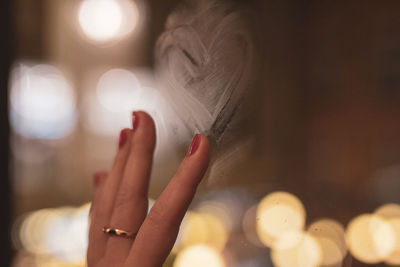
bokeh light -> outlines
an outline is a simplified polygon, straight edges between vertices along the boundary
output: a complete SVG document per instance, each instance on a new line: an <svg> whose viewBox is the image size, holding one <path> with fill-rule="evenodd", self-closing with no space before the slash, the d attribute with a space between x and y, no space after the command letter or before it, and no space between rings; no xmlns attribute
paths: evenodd
<svg viewBox="0 0 400 267"><path fill-rule="evenodd" d="M30 254L25 252L19 252L16 256L13 262L12 267L82 267L86 266L83 264L79 264L71 263L56 259L56 258L50 256Z"/></svg>
<svg viewBox="0 0 400 267"><path fill-rule="evenodd" d="M224 267L225 265L224 261L222 257L218 251L211 247L201 244L188 247L179 253L176 258L173 265L175 267L205 267L203 266L212 267Z"/></svg>
<svg viewBox="0 0 400 267"><path fill-rule="evenodd" d="M247 240L248 241L252 244L258 247L263 247L264 245L260 240L257 234L256 227L257 221L256 217L257 211L257 206L255 205L251 207L245 212L245 213L243 217L242 224L243 231Z"/></svg>
<svg viewBox="0 0 400 267"><path fill-rule="evenodd" d="M374 214L383 218L387 220L393 229L395 233L396 244L394 250L391 254L386 257L385 262L392 265L400 265L400 205L398 204L393 203L389 203L384 205L383 205L377 209L374 213Z"/></svg>
<svg viewBox="0 0 400 267"><path fill-rule="evenodd" d="M313 236L319 244L321 248L322 256L322 260L321 264L325 266L341 266L341 263L347 253L347 248L345 240L345 231L343 226L338 222L331 219L321 219L309 225L307 232Z"/></svg>
<svg viewBox="0 0 400 267"><path fill-rule="evenodd" d="M77 208L66 208L64 212L62 208L59 210L63 213L50 224L46 232L46 239L47 251L56 258L67 262L78 263L84 263L88 242L88 235L87 231L89 226L88 224L88 220L90 204L89 203Z"/></svg>
<svg viewBox="0 0 400 267"><path fill-rule="evenodd" d="M116 136L122 128L131 126L131 110L143 110L152 115L156 122L159 117L156 112L158 96L156 89L147 85L153 85L153 77L148 71L142 70L138 70L132 71L124 69L114 68L116 69L110 69L102 73L96 82L86 91L85 102L87 110L85 112L85 127L91 132L97 135L112 136Z"/></svg>
<svg viewBox="0 0 400 267"><path fill-rule="evenodd" d="M15 261L14 266L41 266L57 266L81 267L85 266L86 253L88 244L89 212L91 203L87 203L79 207L63 207L48 209L43 209L31 212L18 218L13 225L12 237L15 249L16 248L20 251ZM156 201L149 199L149 203L148 210L150 210Z"/></svg>
<svg viewBox="0 0 400 267"><path fill-rule="evenodd" d="M346 233L346 241L349 249L353 256L364 263L374 264L382 261L387 257L392 254L396 246L395 231L392 227L389 222L376 215L368 214L363 214L353 219L349 224Z"/></svg>
<svg viewBox="0 0 400 267"><path fill-rule="evenodd" d="M20 241L24 249L32 253L37 254L46 254L48 246L46 246L46 232L50 225L60 214L54 210L48 209L38 210L27 215L22 224L20 229L19 234Z"/></svg>
<svg viewBox="0 0 400 267"><path fill-rule="evenodd" d="M103 107L112 112L126 112L131 111L133 105L134 106L138 103L143 89L135 75L131 72L127 70L123 69L111 69L102 75L100 79L97 86L97 95L98 99Z"/></svg>
<svg viewBox="0 0 400 267"><path fill-rule="evenodd" d="M274 244L271 253L271 257L274 264L279 267L315 267L320 266L322 259L322 252L320 247L317 241L310 235L301 231L293 230L289 230L279 236L277 240Z"/></svg>
<svg viewBox="0 0 400 267"><path fill-rule="evenodd" d="M385 258L385 262L391 265L400 265L400 218L393 218L395 219L390 219L389 222L395 233L395 236L396 242L394 250Z"/></svg>
<svg viewBox="0 0 400 267"><path fill-rule="evenodd" d="M74 128L77 116L76 109L76 100L75 93L65 77L60 70L53 66L44 64L34 65L20 64L12 70L10 91L11 105L10 117L13 128L18 134L28 138L56 139L61 138L69 134Z"/></svg>
<svg viewBox="0 0 400 267"><path fill-rule="evenodd" d="M87 240L89 204L86 204L78 208L65 207L54 209L45 209L32 212L25 216L19 227L19 242L23 249L33 254L40 256L40 255L54 258L54 261L59 261L67 263L79 264L83 264L85 260L88 240Z"/></svg>
<svg viewBox="0 0 400 267"><path fill-rule="evenodd" d="M84 0L79 8L78 19L82 30L86 36L93 40L102 42L126 36L134 30L137 25L139 18L139 11L134 1L122 0Z"/></svg>
<svg viewBox="0 0 400 267"><path fill-rule="evenodd" d="M208 201L203 201L196 207L196 211L203 214L208 214L218 218L219 221L223 224L224 228L230 231L234 227L233 223L234 219L234 215L231 213L233 213L227 205L221 201L220 201L206 200Z"/></svg>
<svg viewBox="0 0 400 267"><path fill-rule="evenodd" d="M35 260L35 266L38 267L82 267L85 265L81 264L76 264L62 261L55 258L47 257L36 257Z"/></svg>
<svg viewBox="0 0 400 267"><path fill-rule="evenodd" d="M260 239L265 246L271 247L276 239L287 231L290 230L303 230L305 223L306 213L303 205L297 197L287 192L274 192L262 199L257 208L257 232Z"/></svg>
<svg viewBox="0 0 400 267"><path fill-rule="evenodd" d="M379 208L375 210L374 214L386 219L389 219L400 218L400 205L398 204L393 203L389 203L379 207Z"/></svg>
<svg viewBox="0 0 400 267"><path fill-rule="evenodd" d="M188 247L199 244L207 245L221 251L224 247L227 241L229 233L220 218L210 213L188 212L185 217L180 230L179 237L177 243L178 249Z"/></svg>

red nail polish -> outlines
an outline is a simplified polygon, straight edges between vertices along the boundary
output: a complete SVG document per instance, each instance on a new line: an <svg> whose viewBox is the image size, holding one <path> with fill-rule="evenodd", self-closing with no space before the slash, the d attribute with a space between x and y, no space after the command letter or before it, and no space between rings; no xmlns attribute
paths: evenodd
<svg viewBox="0 0 400 267"><path fill-rule="evenodd" d="M139 117L137 112L132 112L132 127L134 131L138 126L139 121Z"/></svg>
<svg viewBox="0 0 400 267"><path fill-rule="evenodd" d="M106 172L102 171L99 171L95 173L93 177L95 187L97 187L101 182L103 177L106 176Z"/></svg>
<svg viewBox="0 0 400 267"><path fill-rule="evenodd" d="M200 134L196 134L193 139L188 151L187 156L190 156L194 154L198 148L200 143L201 137L201 135Z"/></svg>
<svg viewBox="0 0 400 267"><path fill-rule="evenodd" d="M123 129L120 133L119 144L119 148L123 147L123 146L126 142L128 138L129 129Z"/></svg>

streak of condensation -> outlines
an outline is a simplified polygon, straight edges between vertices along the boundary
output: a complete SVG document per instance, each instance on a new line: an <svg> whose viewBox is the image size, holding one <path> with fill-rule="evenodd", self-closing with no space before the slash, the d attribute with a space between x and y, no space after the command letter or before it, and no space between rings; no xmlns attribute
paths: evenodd
<svg viewBox="0 0 400 267"><path fill-rule="evenodd" d="M272 247L271 256L273 263L278 267L316 267L321 265L322 259L322 251L320 246L317 240L311 235L302 231L294 230L289 230L279 236L279 237Z"/></svg>
<svg viewBox="0 0 400 267"><path fill-rule="evenodd" d="M389 221L375 214L362 214L353 219L348 225L346 233L346 242L351 253L354 257L362 262L370 264L375 264L383 261L392 254L395 249L396 245L395 231Z"/></svg>
<svg viewBox="0 0 400 267"><path fill-rule="evenodd" d="M257 208L257 223L256 228L259 238L264 245L268 247L271 247L275 241L279 238L279 236L290 230L302 231L305 225L306 213L302 202L295 196L287 192L275 192L268 195L261 200Z"/></svg>
<svg viewBox="0 0 400 267"><path fill-rule="evenodd" d="M347 253L347 248L345 240L345 231L343 226L338 222L331 219L321 219L316 221L309 226L307 232L314 237L319 244L321 248L322 254L322 259L321 266L340 266L343 260Z"/></svg>
<svg viewBox="0 0 400 267"><path fill-rule="evenodd" d="M157 71L157 76L165 88L160 88L171 108L167 113L169 127L174 130L173 135L170 139L180 143L190 140L194 132L206 133L217 141L225 131L228 124L232 124L238 116L232 116L239 106L245 92L249 89L253 70L254 52L252 39L248 30L242 14L226 1L200 0L191 2L178 8L168 17L165 30L158 40L156 47Z"/></svg>
<svg viewBox="0 0 400 267"><path fill-rule="evenodd" d="M385 260L386 263L392 265L400 265L400 205L398 204L390 203L382 206L377 209L374 213L376 215L388 220L388 221L394 230L395 233L396 243L394 251L388 256Z"/></svg>

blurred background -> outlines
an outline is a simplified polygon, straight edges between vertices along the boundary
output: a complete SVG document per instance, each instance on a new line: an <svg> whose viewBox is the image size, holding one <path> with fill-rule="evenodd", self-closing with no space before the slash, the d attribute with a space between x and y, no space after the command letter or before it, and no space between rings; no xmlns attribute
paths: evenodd
<svg viewBox="0 0 400 267"><path fill-rule="evenodd" d="M222 136L223 142L216 143L211 168L182 224L177 242L165 266L183 267L202 266L400 266L400 97L400 1L333 1L261 0L239 1L214 1L229 5L226 14L239 14L253 42L255 59L252 86L237 116L240 123L228 129L235 134ZM130 0L16 0L3 2L0 17L3 33L1 71L1 202L3 215L0 266L85 266L88 219L94 172L109 169L117 147L117 138L121 128L130 126L130 111L136 109L147 110L155 119L159 136L150 190L150 204L154 202L176 167L188 144L185 138L174 147L164 147L163 136L169 134L169 121L158 101L162 85L156 75L156 43L165 26L168 17L182 1Z"/></svg>

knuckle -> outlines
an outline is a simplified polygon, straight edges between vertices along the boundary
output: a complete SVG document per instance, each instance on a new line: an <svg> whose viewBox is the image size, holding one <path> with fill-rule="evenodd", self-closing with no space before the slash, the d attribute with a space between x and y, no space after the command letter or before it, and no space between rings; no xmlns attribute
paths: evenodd
<svg viewBox="0 0 400 267"><path fill-rule="evenodd" d="M137 193L135 193L135 190L129 190L125 187L122 187L119 191L116 197L115 202L115 208L118 209L122 209L128 205L132 205L132 203L134 203L138 201L139 197Z"/></svg>
<svg viewBox="0 0 400 267"><path fill-rule="evenodd" d="M137 191L139 190L126 189L125 188L120 190L117 195L115 199L114 208L114 210L121 211L131 210L132 209L147 210L148 200L146 196L141 192Z"/></svg>
<svg viewBox="0 0 400 267"><path fill-rule="evenodd" d="M129 201L126 193L122 192L119 192L115 200L115 204L113 205L116 207L114 208L119 210L124 208L127 205L125 204L130 202Z"/></svg>
<svg viewBox="0 0 400 267"><path fill-rule="evenodd" d="M158 203L158 205L155 205L151 210L147 217L147 219L151 225L155 226L156 227L161 224L165 221L165 214L166 208L164 204Z"/></svg>

